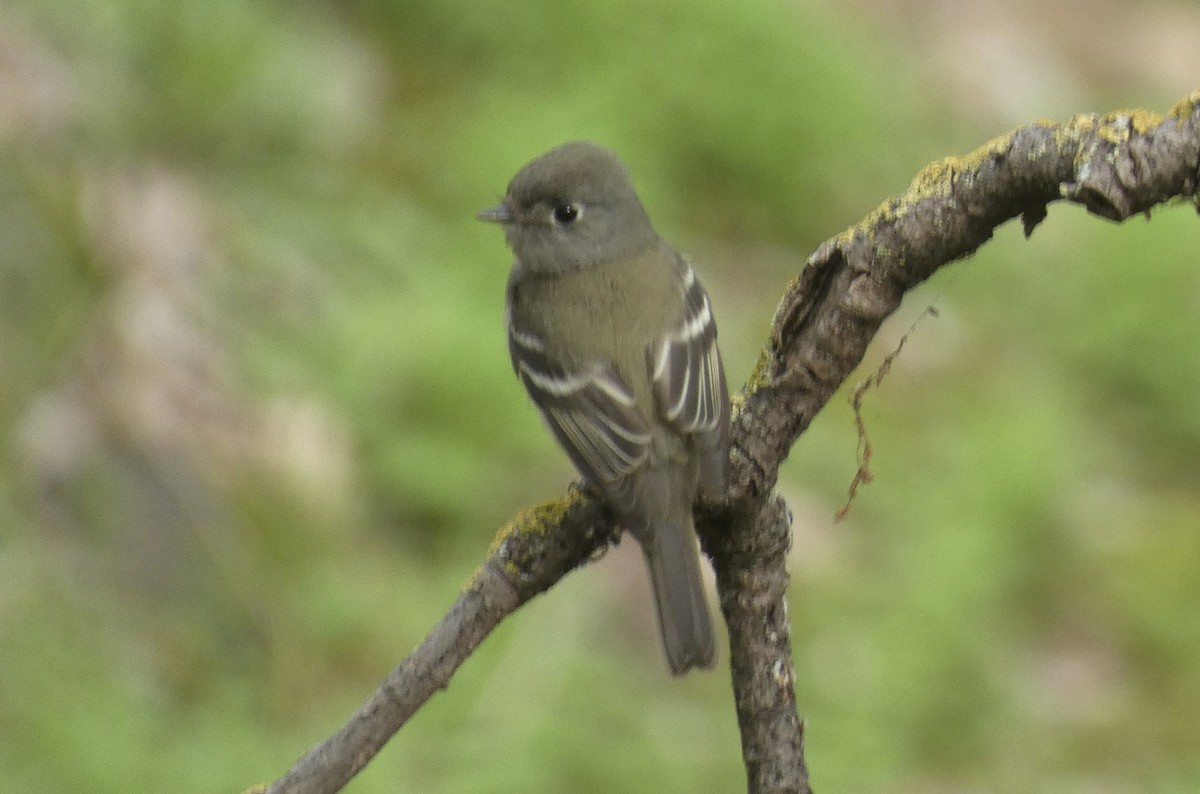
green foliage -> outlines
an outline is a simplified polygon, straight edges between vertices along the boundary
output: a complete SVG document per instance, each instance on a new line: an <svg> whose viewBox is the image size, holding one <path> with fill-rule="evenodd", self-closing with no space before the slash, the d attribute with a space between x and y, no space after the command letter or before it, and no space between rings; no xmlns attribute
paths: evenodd
<svg viewBox="0 0 1200 794"><path fill-rule="evenodd" d="M790 2L481 3L289 3L18 0L0 13L0 86L11 85L0 119L0 371L0 603L0 791L237 791L274 776L340 723L449 606L499 526L520 507L560 492L572 475L511 375L500 322L508 256L496 231L472 220L523 162L564 139L595 137L623 153L663 233L694 254L717 304L732 381L748 374L779 293L810 249L903 187L925 160L998 133L936 109L889 41L865 39L854 18ZM1197 219L1184 207L1118 227L1057 207L1029 242L1014 227L918 292L881 334L873 367L930 302L940 315L920 321L885 384L866 398L876 483L861 492L845 524L831 521L853 472L854 424L839 397L798 443L781 486L796 510L793 613L799 707L809 721L809 761L819 790L1190 790L1197 774L1190 716L1200 709L1200 624L1194 619L1200 519ZM623 547L510 619L349 790L356 791L732 791L742 784L736 727L723 674L669 681L658 654L640 559ZM1080 95L1067 112L1102 108Z"/></svg>

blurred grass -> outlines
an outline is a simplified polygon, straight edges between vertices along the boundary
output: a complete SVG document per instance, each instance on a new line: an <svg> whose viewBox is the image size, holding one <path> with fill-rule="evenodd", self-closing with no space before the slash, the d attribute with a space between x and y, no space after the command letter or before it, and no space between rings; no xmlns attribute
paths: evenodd
<svg viewBox="0 0 1200 794"><path fill-rule="evenodd" d="M528 158L567 138L597 137L624 154L662 231L700 262L721 316L723 347L733 381L747 374L781 289L813 247L901 188L927 158L954 153L1001 132L922 87L922 65L849 11L787 3L505 4L277 3L18 0L0 11L0 419L6 439L0 477L0 791L235 791L275 776L338 724L448 607L498 525L519 506L557 492L571 475L510 373L499 321L508 257L496 232L471 220ZM1200 297L1196 216L1182 207L1116 227L1059 206L1029 242L1007 227L975 257L922 286L886 326L863 371L877 364L929 303L888 381L866 403L877 481L861 493L846 523L831 523L853 470L854 427L839 397L798 443L781 485L796 509L793 610L800 709L809 721L809 763L821 791L1192 791L1199 774L1190 722L1200 703L1200 623L1194 619L1200 520L1200 352L1193 320ZM658 653L639 559L623 547L509 620L349 790L726 792L742 786L736 727L722 673L668 683ZM1099 85L1049 116L1144 102Z"/></svg>

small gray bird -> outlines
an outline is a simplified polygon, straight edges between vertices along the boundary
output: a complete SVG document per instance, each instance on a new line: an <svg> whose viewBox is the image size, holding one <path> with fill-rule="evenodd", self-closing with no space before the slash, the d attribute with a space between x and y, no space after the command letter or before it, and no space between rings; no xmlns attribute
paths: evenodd
<svg viewBox="0 0 1200 794"><path fill-rule="evenodd" d="M729 475L729 400L710 301L690 265L658 236L636 194L627 168L611 151L590 142L573 142L557 147L523 167L510 182L502 204L479 213L479 219L500 223L516 259L507 286L506 331L514 370L586 483L606 501L620 522L639 541L649 568L664 648L672 674L679 675L694 667L711 667L715 660L713 629L703 589L691 509L699 488L712 499L724 494Z"/></svg>

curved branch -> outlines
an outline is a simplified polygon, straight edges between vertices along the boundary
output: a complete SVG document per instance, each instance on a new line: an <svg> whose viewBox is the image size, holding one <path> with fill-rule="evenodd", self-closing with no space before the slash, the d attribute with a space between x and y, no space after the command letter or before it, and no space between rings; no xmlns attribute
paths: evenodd
<svg viewBox="0 0 1200 794"><path fill-rule="evenodd" d="M994 139L968 155L933 162L918 173L905 193L887 200L855 226L822 243L786 291L773 320L771 334L746 388L735 434L735 478L730 497L755 501L770 491L792 444L860 360L881 322L898 307L904 292L929 277L937 268L973 253L1004 222L1021 215L1027 237L1045 216L1047 204L1060 199L1072 201L1105 218L1119 221L1173 198L1195 199L1200 176L1200 94L1199 90L1177 104L1165 119L1146 111L1119 111L1102 116L1080 115L1066 123L1036 122Z"/></svg>
<svg viewBox="0 0 1200 794"><path fill-rule="evenodd" d="M733 478L725 502L700 506L696 528L717 572L722 610L730 629L732 678L750 792L809 791L803 752L803 724L796 711L786 602L789 517L783 500L771 497L780 466L794 442L862 358L871 339L908 290L945 264L974 252L1002 223L1021 215L1027 236L1045 216L1047 203L1065 198L1103 217L1119 221L1173 198L1195 200L1200 177L1200 90L1177 104L1165 119L1142 110L1078 116L1065 124L1037 122L997 138L970 154L934 162L919 172L905 194L889 199L857 225L821 245L783 295L768 339L749 383L734 397ZM499 621L613 541L617 535L604 508L588 495L576 490L521 514L499 532L483 566L443 620L338 733L306 754L269 792L330 792L339 790L449 677Z"/></svg>

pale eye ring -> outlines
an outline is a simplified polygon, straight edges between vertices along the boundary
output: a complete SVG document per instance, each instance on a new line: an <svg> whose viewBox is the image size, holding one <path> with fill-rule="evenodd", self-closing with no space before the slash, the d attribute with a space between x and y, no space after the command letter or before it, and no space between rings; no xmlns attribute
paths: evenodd
<svg viewBox="0 0 1200 794"><path fill-rule="evenodd" d="M561 203L554 206L552 212L552 216L555 222L561 225L568 225L576 221L581 214L582 210L581 206L576 203Z"/></svg>

